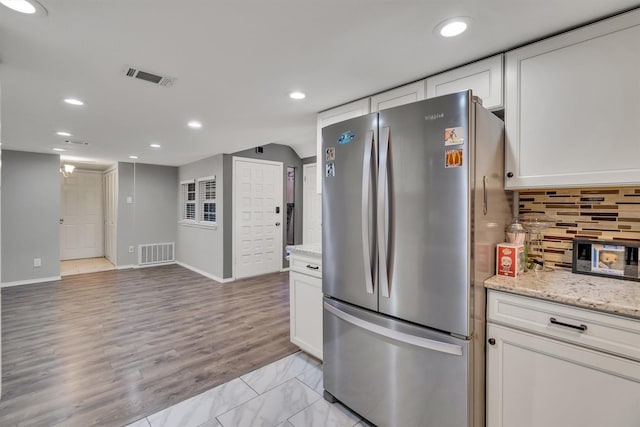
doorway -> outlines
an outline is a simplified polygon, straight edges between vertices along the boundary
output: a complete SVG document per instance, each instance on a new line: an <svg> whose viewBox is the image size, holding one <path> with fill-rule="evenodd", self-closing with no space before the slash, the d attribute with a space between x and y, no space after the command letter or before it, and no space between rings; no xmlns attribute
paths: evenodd
<svg viewBox="0 0 640 427"><path fill-rule="evenodd" d="M303 244L322 244L322 195L316 192L316 163L303 165Z"/></svg>
<svg viewBox="0 0 640 427"><path fill-rule="evenodd" d="M60 243L60 257L61 263L60 270L62 276L115 269L115 267L109 260L105 259L104 231L103 171L76 170L61 178L61 188Z"/></svg>
<svg viewBox="0 0 640 427"><path fill-rule="evenodd" d="M233 157L233 244L233 275L235 279L276 272L282 270L283 254L283 164L278 162L259 160L247 158Z"/></svg>
<svg viewBox="0 0 640 427"><path fill-rule="evenodd" d="M296 168L291 166L287 166L287 175L286 198L286 245L294 245L295 239L295 188L296 184L295 180L296 172Z"/></svg>

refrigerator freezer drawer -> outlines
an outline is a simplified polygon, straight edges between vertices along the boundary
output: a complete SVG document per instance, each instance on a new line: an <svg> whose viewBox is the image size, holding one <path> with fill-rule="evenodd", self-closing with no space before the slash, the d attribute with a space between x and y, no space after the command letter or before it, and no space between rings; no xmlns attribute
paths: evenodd
<svg viewBox="0 0 640 427"><path fill-rule="evenodd" d="M392 426L421 426L458 427L470 425L468 351L470 342L456 338L325 298L323 318L324 330L324 389L354 411L379 427Z"/></svg>

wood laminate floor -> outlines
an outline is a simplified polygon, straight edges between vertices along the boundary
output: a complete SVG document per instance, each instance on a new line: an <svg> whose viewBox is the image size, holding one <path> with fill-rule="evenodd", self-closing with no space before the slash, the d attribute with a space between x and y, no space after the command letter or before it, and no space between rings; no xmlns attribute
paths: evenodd
<svg viewBox="0 0 640 427"><path fill-rule="evenodd" d="M176 265L151 268L104 272L66 277L61 281L2 289L2 399L0 403L0 426L123 426L297 351L289 341L288 273L280 273L221 284Z"/></svg>

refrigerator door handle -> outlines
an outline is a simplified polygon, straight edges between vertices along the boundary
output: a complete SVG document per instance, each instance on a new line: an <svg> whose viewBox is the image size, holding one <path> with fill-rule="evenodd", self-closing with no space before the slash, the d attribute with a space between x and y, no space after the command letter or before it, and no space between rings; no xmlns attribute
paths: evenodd
<svg viewBox="0 0 640 427"><path fill-rule="evenodd" d="M381 130L379 151L380 159L378 176L377 197L377 229L378 243L380 292L383 297L389 298L390 294L388 273L387 242L385 229L386 221L385 198L386 198L388 183L388 158L390 131L390 127L385 127Z"/></svg>
<svg viewBox="0 0 640 427"><path fill-rule="evenodd" d="M373 152L373 146L375 143L373 130L367 131L365 146L363 164L362 187L362 203L361 207L362 213L362 245L365 275L365 282L366 292L370 294L374 293L372 274L371 245L369 237L369 186L371 179L371 164Z"/></svg>
<svg viewBox="0 0 640 427"><path fill-rule="evenodd" d="M462 347L457 345L416 336L384 327L364 320L343 311L325 302L324 303L324 309L339 318L355 326L373 333L395 341L426 349L457 356L462 356Z"/></svg>

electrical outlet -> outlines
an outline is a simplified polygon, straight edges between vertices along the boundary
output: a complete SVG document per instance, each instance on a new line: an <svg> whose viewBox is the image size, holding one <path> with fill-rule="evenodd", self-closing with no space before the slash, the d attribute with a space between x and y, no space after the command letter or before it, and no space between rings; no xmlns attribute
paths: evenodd
<svg viewBox="0 0 640 427"><path fill-rule="evenodd" d="M131 196L127 196L126 199L126 203L128 204L132 204L133 202L133 197Z"/></svg>
<svg viewBox="0 0 640 427"><path fill-rule="evenodd" d="M128 251L129 249L129 253L134 253L134 246L132 245L130 247L129 245Z"/></svg>
<svg viewBox="0 0 640 427"><path fill-rule="evenodd" d="M41 267L41 258L34 258L33 262L33 266L36 267Z"/></svg>

